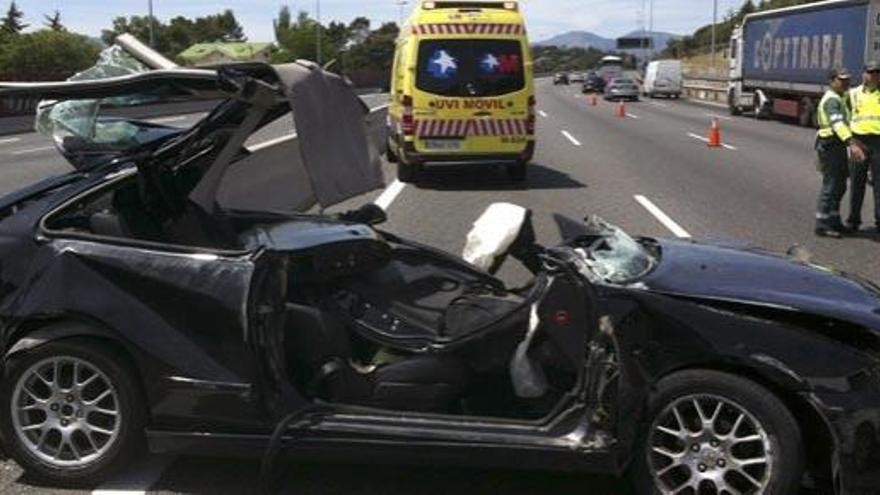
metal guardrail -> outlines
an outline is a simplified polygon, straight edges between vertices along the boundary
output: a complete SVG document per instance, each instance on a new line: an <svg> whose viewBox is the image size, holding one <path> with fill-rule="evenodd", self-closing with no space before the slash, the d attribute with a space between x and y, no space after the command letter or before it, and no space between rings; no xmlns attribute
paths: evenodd
<svg viewBox="0 0 880 495"><path fill-rule="evenodd" d="M727 99L729 79L725 78L707 76L701 77L686 77L683 80L683 92L685 97L695 100L726 104Z"/></svg>

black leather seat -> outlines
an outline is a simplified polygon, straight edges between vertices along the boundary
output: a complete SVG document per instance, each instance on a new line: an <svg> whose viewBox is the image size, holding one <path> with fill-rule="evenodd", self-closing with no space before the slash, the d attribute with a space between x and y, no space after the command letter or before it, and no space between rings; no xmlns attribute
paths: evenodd
<svg viewBox="0 0 880 495"><path fill-rule="evenodd" d="M398 356L380 365L361 365L354 362L351 336L343 323L330 313L312 307L287 304L287 329L285 336L289 373L299 389L311 398L317 398L340 404L359 405L385 409L443 413L457 410L469 374L467 366L461 359L454 356Z"/></svg>

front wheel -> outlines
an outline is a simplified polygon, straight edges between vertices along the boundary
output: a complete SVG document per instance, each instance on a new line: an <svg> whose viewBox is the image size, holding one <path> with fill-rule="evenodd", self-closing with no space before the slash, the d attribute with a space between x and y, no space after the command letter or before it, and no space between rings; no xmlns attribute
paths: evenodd
<svg viewBox="0 0 880 495"><path fill-rule="evenodd" d="M750 381L729 374L705 370L676 373L660 381L649 402L649 429L642 435L642 448L635 462L636 477L639 494L733 494L786 495L797 492L803 469L801 432L795 419L785 405L768 390Z"/></svg>
<svg viewBox="0 0 880 495"><path fill-rule="evenodd" d="M798 122L800 126L812 128L816 126L815 110L816 106L811 98L807 97L803 97L799 103Z"/></svg>
<svg viewBox="0 0 880 495"><path fill-rule="evenodd" d="M0 388L0 428L11 456L30 475L54 485L77 486L99 483L124 464L140 450L146 421L145 404L138 384L128 366L109 348L94 340L70 339L46 344L12 357Z"/></svg>

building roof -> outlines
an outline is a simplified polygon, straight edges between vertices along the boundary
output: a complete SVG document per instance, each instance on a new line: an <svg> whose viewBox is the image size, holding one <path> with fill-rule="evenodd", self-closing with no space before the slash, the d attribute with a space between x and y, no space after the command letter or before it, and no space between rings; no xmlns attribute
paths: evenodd
<svg viewBox="0 0 880 495"><path fill-rule="evenodd" d="M219 53L235 61L246 61L252 58L253 56L270 48L271 43L255 42L236 42L228 43L219 42L215 43L204 43L194 44L179 54L180 59L190 62L197 62L215 53Z"/></svg>

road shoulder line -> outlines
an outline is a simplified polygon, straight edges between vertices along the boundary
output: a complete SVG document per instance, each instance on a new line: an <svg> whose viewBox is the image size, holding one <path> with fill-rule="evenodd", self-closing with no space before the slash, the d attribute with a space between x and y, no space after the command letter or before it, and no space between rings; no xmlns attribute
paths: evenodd
<svg viewBox="0 0 880 495"><path fill-rule="evenodd" d="M680 238L691 238L691 235L656 205L643 195L635 195L634 199L638 202L661 223L675 235Z"/></svg>
<svg viewBox="0 0 880 495"><path fill-rule="evenodd" d="M703 142L708 144L709 139L691 132L688 132L687 135L692 138ZM733 151L737 151L739 149L736 147L722 142L721 146L729 150Z"/></svg>
<svg viewBox="0 0 880 495"><path fill-rule="evenodd" d="M390 206L403 190L405 188L405 184L396 178L374 202L378 206L384 210L387 211Z"/></svg>
<svg viewBox="0 0 880 495"><path fill-rule="evenodd" d="M568 131L562 129L561 133L573 144L578 147L582 146L582 143L572 136Z"/></svg>

